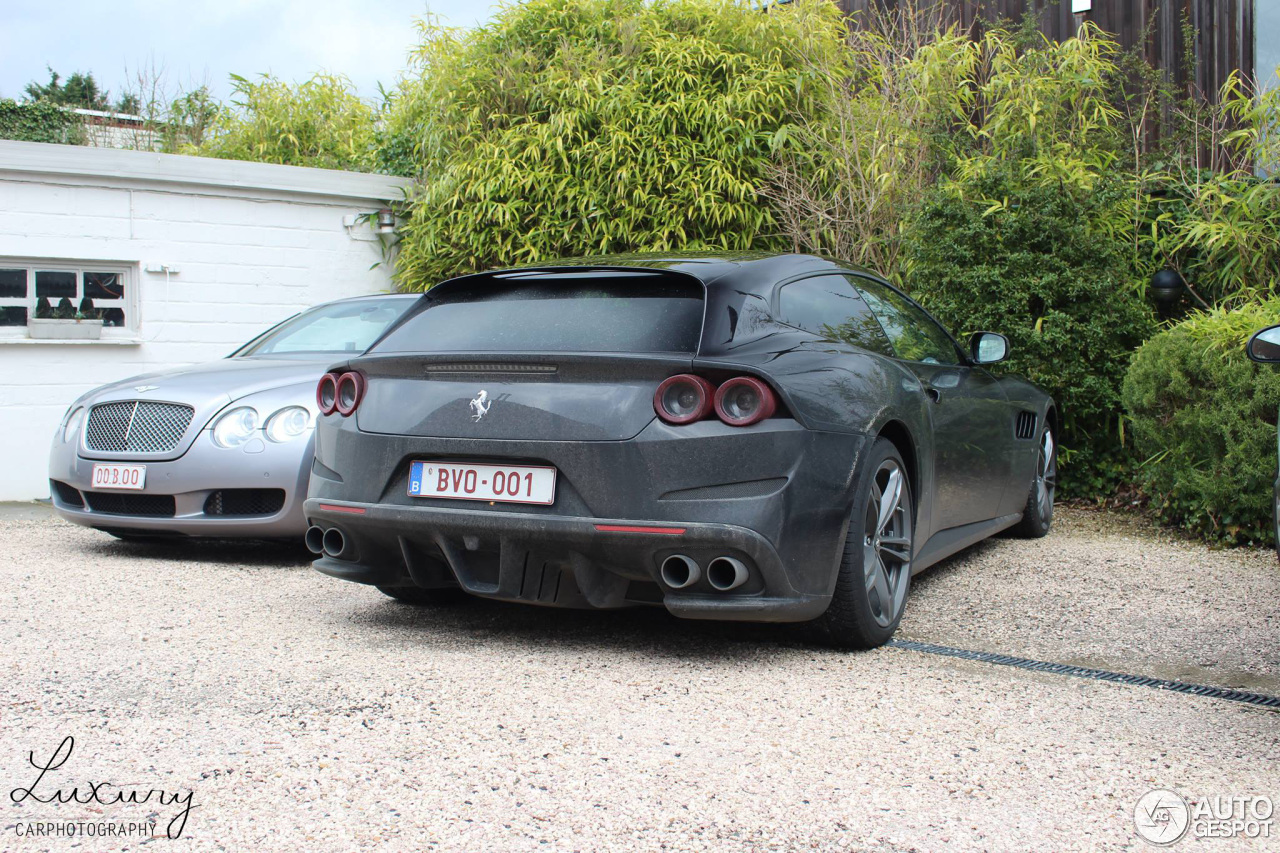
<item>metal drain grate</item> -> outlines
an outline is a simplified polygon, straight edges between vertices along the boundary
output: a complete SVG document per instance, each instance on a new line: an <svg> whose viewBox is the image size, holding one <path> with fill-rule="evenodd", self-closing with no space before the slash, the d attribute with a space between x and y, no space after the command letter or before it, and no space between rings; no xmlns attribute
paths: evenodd
<svg viewBox="0 0 1280 853"><path fill-rule="evenodd" d="M1127 674L1104 670L1035 660L995 653L972 651L922 642L894 639L887 644L895 648L1025 669L1040 672L1147 687L1238 702L1262 707L1280 709L1280 697L1230 689Z"/></svg>

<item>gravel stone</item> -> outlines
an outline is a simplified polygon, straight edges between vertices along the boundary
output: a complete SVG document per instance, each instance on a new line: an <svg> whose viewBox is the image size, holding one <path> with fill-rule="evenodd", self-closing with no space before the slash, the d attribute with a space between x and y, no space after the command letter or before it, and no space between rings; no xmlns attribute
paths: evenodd
<svg viewBox="0 0 1280 853"><path fill-rule="evenodd" d="M1194 796L1279 794L1280 714L1224 701L1036 673L894 649L852 654L815 647L776 627L685 623L658 610L582 613L478 601L445 609L418 609L313 572L300 548L252 543L129 544L49 518L0 520L6 558L0 570L0 788L7 791L35 780L26 755L48 756L65 735L76 737L76 753L50 780L61 787L99 781L195 792L183 850L674 850L996 851L1145 849L1132 828L1134 802L1155 786ZM1152 674L1158 669L1185 670L1206 683L1280 684L1279 588L1273 552L1209 551L1112 516L1066 510L1047 540L989 542L918 577L901 637ZM137 820L157 813L162 831L173 807L36 805L7 802L0 849L137 849L141 846L15 838L14 824L37 817ZM1275 848L1275 842L1232 839L1185 845L1219 851Z"/></svg>

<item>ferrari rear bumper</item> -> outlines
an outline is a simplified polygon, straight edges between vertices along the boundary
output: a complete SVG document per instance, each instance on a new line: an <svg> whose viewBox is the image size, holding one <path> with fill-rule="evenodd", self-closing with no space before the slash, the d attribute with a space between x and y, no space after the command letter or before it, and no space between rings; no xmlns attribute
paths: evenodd
<svg viewBox="0 0 1280 853"><path fill-rule="evenodd" d="M678 429L656 421L631 440L590 442L473 440L359 433L350 422L324 424L304 512L314 529L308 538L316 550L325 545L314 568L332 577L379 586L459 587L478 596L558 607L601 608L654 605L686 618L759 621L804 621L824 612L832 592L852 498L852 474L865 443L863 435L808 430L789 420L771 421L746 431L707 421ZM538 506L414 497L407 485L413 460L553 466L558 472L554 506ZM686 577L663 574L663 563L678 556Z"/></svg>
<svg viewBox="0 0 1280 853"><path fill-rule="evenodd" d="M334 578L381 586L416 585L429 588L457 585L471 594L504 600L563 607L610 608L660 603L676 616L701 619L765 621L796 621L814 618L825 610L830 595L800 593L793 587L777 551L761 534L736 525L541 516L439 508L366 505L311 499L306 504L306 514L319 528L342 530L345 549L341 557L321 556L313 566ZM739 561L748 573L745 581L731 590L717 590L709 581L707 568L714 559L728 557ZM671 555L687 556L698 567L697 578L681 589L672 589L661 579L660 566Z"/></svg>

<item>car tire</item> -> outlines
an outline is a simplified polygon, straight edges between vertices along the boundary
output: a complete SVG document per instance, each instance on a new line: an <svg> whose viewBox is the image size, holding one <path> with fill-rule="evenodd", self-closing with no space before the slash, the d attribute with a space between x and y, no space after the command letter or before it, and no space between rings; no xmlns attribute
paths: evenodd
<svg viewBox="0 0 1280 853"><path fill-rule="evenodd" d="M451 588L429 589L413 586L390 587L378 586L377 589L384 594L400 602L420 606L442 606L462 603L472 598L459 588Z"/></svg>
<svg viewBox="0 0 1280 853"><path fill-rule="evenodd" d="M1046 536L1052 524L1056 484L1057 445L1050 427L1046 426L1040 436L1036 465L1022 519L1009 530L1010 535L1021 538L1034 539Z"/></svg>
<svg viewBox="0 0 1280 853"><path fill-rule="evenodd" d="M862 465L833 595L827 612L809 624L811 638L825 644L843 648L868 649L883 645L893 636L902 617L910 587L911 561L914 544L914 503L905 461L892 442L882 438L875 441ZM880 512L886 495L892 496L893 505Z"/></svg>

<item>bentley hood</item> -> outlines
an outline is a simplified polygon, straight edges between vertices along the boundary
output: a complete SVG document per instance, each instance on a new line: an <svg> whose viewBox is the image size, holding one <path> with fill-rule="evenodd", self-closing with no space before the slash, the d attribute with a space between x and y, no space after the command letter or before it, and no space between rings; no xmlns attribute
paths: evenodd
<svg viewBox="0 0 1280 853"><path fill-rule="evenodd" d="M233 358L168 370L142 374L97 388L81 400L82 405L121 400L147 400L184 403L195 406L198 410L215 403L221 406L248 395L299 383L318 381L333 356L327 354L320 360Z"/></svg>
<svg viewBox="0 0 1280 853"><path fill-rule="evenodd" d="M325 354L323 360L293 359L228 358L219 361L137 375L128 379L102 386L81 397L75 405L91 407L106 403L133 401L187 406L194 410L187 431L171 452L148 456L157 460L177 458L187 450L195 438L219 412L237 400L272 390L299 388L303 399L297 402L314 407L308 392L323 373L332 356ZM124 458L131 454L96 452L82 445L81 454L91 458Z"/></svg>

